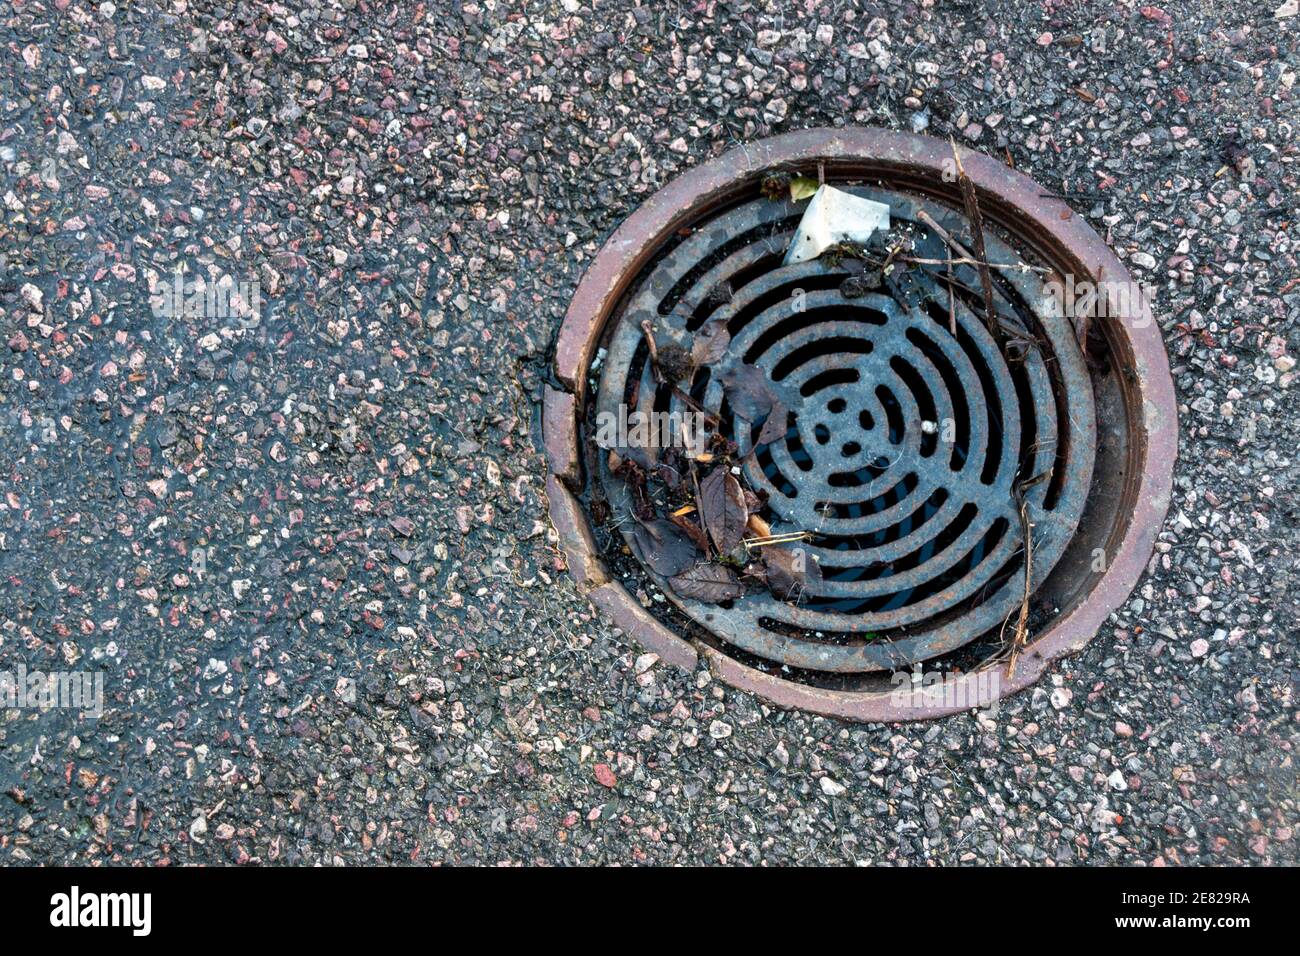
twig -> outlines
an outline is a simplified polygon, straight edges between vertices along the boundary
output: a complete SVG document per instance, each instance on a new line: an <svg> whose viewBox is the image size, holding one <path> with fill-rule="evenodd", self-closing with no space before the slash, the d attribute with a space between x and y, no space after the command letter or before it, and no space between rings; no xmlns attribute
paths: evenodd
<svg viewBox="0 0 1300 956"><path fill-rule="evenodd" d="M895 258L906 261L906 257L899 255L909 240L901 240L889 248L886 257L880 267L882 273L887 272Z"/></svg>
<svg viewBox="0 0 1300 956"><path fill-rule="evenodd" d="M947 267L949 326L950 334L955 338L957 331L956 324L954 279L952 265L950 262Z"/></svg>
<svg viewBox="0 0 1300 956"><path fill-rule="evenodd" d="M792 543L800 541L811 541L813 536L810 532L801 531L799 532L789 532L781 534L742 539L742 543L748 548L763 547L761 546Z"/></svg>
<svg viewBox="0 0 1300 956"><path fill-rule="evenodd" d="M1081 323L1076 329L1076 333L1083 359L1087 361L1088 355L1087 341L1091 323L1091 316L1086 314L1081 317ZM1097 289L1108 296L1106 306L1110 306L1108 290L1102 279L1105 267L1103 262L1099 267L1097 273ZM1094 310L1096 306L1096 300L1094 300Z"/></svg>
<svg viewBox="0 0 1300 956"><path fill-rule="evenodd" d="M706 420L716 428L721 425L721 419L716 415L710 412L702 406L691 396L679 387L674 384L672 393L694 411L704 416Z"/></svg>
<svg viewBox="0 0 1300 956"><path fill-rule="evenodd" d="M1086 364L1087 358L1087 341L1091 322L1091 318L1087 313L1074 316L1076 337L1082 357Z"/></svg>
<svg viewBox="0 0 1300 956"><path fill-rule="evenodd" d="M695 462L689 459L689 466L690 474L694 491L694 499L698 508L698 504L702 499L699 481ZM707 531L704 526L703 514L701 512L700 517L700 523L702 530L705 530L705 534L706 544L710 539ZM706 547L706 555L708 550Z"/></svg>
<svg viewBox="0 0 1300 956"><path fill-rule="evenodd" d="M984 268L991 268L1013 270L1023 272L1034 272L1045 275L1051 272L1049 268L1032 266L1024 263L993 263L980 261L970 257L965 256L957 258L939 259L902 256L898 256L898 260L915 264L932 265L972 265Z"/></svg>
<svg viewBox="0 0 1300 956"><path fill-rule="evenodd" d="M1013 634L1007 674L1008 683L1014 679L1018 657L1027 635L1027 624L1031 587L1032 565L1032 531L1027 512L1028 502L1022 497L1019 501L1019 517L1025 553L1024 588L1015 630Z"/></svg>
<svg viewBox="0 0 1300 956"><path fill-rule="evenodd" d="M664 385L665 379L659 365L657 348L650 320L646 318L640 325L646 340L653 373L657 384Z"/></svg>
<svg viewBox="0 0 1300 956"><path fill-rule="evenodd" d="M924 210L918 210L917 219L923 222L931 229L951 248L960 256L964 258L973 258L968 250Z"/></svg>
<svg viewBox="0 0 1300 956"><path fill-rule="evenodd" d="M999 312L999 326L1002 332L1026 351L1030 347L1038 347L1038 341L1027 334L1021 326L1012 323L1009 317ZM971 295L980 295L979 291L972 288L954 277L950 277L950 294L954 288L958 288Z"/></svg>
<svg viewBox="0 0 1300 956"><path fill-rule="evenodd" d="M1028 502L1025 492L1030 488L1049 478L1052 472L1050 468L1035 477L1013 487L1013 495L1016 499L1025 554L1024 584L1022 597L1014 633L1012 638L1007 676L1009 682L1014 679L1017 660L1027 638L1027 625L1031 592L1033 543L1032 536L1032 526L1028 517ZM1007 622L1004 621L1003 633Z"/></svg>
<svg viewBox="0 0 1300 956"><path fill-rule="evenodd" d="M954 140L949 139L958 174L958 180L971 230L974 256L979 273L986 311L986 320L990 333L1000 342L991 274L987 261L980 210L973 182L965 171Z"/></svg>

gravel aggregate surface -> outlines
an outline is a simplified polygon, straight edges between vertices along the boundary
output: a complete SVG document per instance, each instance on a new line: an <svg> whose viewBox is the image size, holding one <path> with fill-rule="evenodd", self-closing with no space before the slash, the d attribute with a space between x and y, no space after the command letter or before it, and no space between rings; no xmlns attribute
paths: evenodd
<svg viewBox="0 0 1300 956"><path fill-rule="evenodd" d="M104 712L0 710L0 860L6 863L945 864L1296 864L1297 531L1298 176L1300 17L1268 3L934 2L397 2L350 0L112 2L0 1L0 468L0 669L102 673ZM576 592L547 520L537 412L551 341L576 283L605 236L653 191L690 166L774 132L848 123L927 132L1003 158L1072 201L1143 281L1153 283L1180 403L1181 445L1172 505L1148 574L1096 641L997 712L919 724L858 726L771 708L698 672L678 672L629 643ZM159 308L178 275L229 295L229 307Z"/></svg>

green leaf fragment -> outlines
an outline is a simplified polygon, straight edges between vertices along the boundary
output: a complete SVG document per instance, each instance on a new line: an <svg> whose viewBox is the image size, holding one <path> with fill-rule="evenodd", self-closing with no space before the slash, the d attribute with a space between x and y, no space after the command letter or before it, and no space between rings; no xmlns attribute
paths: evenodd
<svg viewBox="0 0 1300 956"><path fill-rule="evenodd" d="M790 184L790 192L791 200L796 202L812 197L817 191L820 185L818 180L808 177L801 176L792 180Z"/></svg>

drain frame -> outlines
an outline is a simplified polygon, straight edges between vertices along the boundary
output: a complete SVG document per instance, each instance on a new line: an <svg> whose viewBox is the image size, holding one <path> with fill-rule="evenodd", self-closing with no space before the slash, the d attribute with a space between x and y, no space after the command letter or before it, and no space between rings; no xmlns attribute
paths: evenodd
<svg viewBox="0 0 1300 956"><path fill-rule="evenodd" d="M951 146L932 138L868 128L802 130L738 148L682 175L651 196L614 231L588 266L557 335L554 372L562 388L545 387L541 426L549 469L547 488L551 518L579 589L637 643L677 666L694 669L702 656L718 679L781 706L857 721L888 721L936 718L970 708L966 701L985 700L992 670L1001 669L997 697L1015 693L1036 682L1054 661L1081 650L1129 595L1145 569L1169 506L1177 438L1173 385L1161 335L1146 301L1130 302L1126 311L1096 324L1122 374L1115 376L1125 417L1125 465L1121 475L1101 475L1108 527L1105 568L1081 580L1067 609L1028 642L1009 681L1004 662L991 661L953 678L944 696L899 695L887 690L833 690L801 683L755 668L707 642L677 634L646 611L606 569L578 497L585 486L579 420L588 397L587 373L607 325L635 279L676 231L755 192L763 177L775 170L825 170L828 178L870 181L960 210L960 194L950 172ZM1029 178L980 153L961 150L962 163L975 186L985 221L1022 243L1041 260L1078 275L1105 276L1108 281L1131 281L1125 267L1084 220Z"/></svg>

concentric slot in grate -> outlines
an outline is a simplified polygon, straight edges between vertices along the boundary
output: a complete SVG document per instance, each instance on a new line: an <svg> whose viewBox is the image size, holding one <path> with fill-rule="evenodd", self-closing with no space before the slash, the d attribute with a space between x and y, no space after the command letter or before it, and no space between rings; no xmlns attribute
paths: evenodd
<svg viewBox="0 0 1300 956"><path fill-rule="evenodd" d="M745 484L766 501L762 513L774 533L807 532L812 538L802 546L821 571L794 600L759 590L723 604L703 604L666 591L679 607L718 640L753 657L803 671L848 674L885 670L947 653L1000 626L1021 600L1024 547L1018 515L1019 487L1037 475L1051 476L1023 492L1033 529L1033 584L1046 578L1075 532L1091 481L1096 443L1095 413L1090 379L1068 322L1044 307L1038 276L1023 271L997 275L997 306L1004 326L1032 345L1010 358L984 325L975 269L957 265L951 286L941 271L912 266L891 271L873 291L847 299L839 287L851 273L842 262L824 259L784 267L781 257L803 209L791 203L755 197L701 223L643 272L607 334L596 411L612 411L619 403L682 413L697 405L720 420L719 432L737 443ZM732 339L723 358L668 386L655 382L641 325L648 320L664 339L687 344L705 324L724 320ZM722 381L739 362L757 367L786 411L785 433L755 448L761 430L731 410ZM948 247L917 218L920 210L960 234L965 220L944 206L899 193L852 186L853 191L890 205L895 229L912 233L914 258L945 259ZM630 509L626 484L597 459L597 469L611 506ZM1009 244L989 234L988 258L1001 262L1020 261Z"/></svg>

